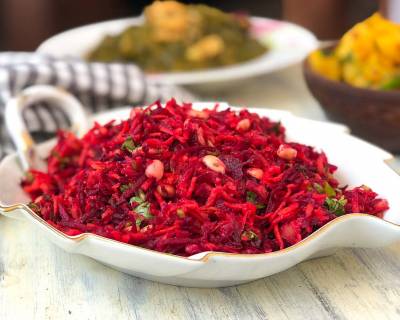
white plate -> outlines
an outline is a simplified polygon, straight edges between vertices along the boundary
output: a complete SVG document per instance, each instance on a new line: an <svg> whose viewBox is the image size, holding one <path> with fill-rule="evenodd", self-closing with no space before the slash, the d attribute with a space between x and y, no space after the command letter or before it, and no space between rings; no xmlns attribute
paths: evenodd
<svg viewBox="0 0 400 320"><path fill-rule="evenodd" d="M288 139L312 145L325 151L331 163L339 166L337 176L341 183L353 186L365 184L371 187L382 197L389 201L390 207L383 219L361 214L344 215L332 221L297 244L281 251L264 254L232 254L212 252L206 252L186 258L158 252L119 242L91 234L84 234L73 237L66 236L46 223L24 205L14 205L18 203L27 203L29 199L19 185L23 172L19 164L16 154L7 156L0 164L0 207L5 215L27 219L38 230L58 246L69 252L84 255L123 272L148 279L165 283L187 286L202 287L217 287L233 285L247 282L271 275L291 267L302 261L331 253L337 247L371 247L384 246L400 240L400 202L397 194L400 189L400 178L385 162L393 158L390 154L370 144L348 134L346 127L297 117L287 112L265 109L253 109L251 110L275 120L280 120L287 129ZM104 122L112 119L120 119L128 117L129 109L121 109L97 115L93 120ZM50 142L38 146L37 150L42 156L46 156L54 142ZM205 103L196 103L195 107L200 109L206 107Z"/></svg>
<svg viewBox="0 0 400 320"><path fill-rule="evenodd" d="M257 17L251 18L252 32L257 39L271 47L269 51L260 57L244 63L221 68L209 69L202 71L149 74L149 79L161 83L185 85L192 84L202 84L238 80L275 71L299 62L310 52L316 48L318 43L314 35L307 30L299 26L286 22ZM119 33L128 26L142 24L144 18L135 18L121 19L98 23L72 29L54 36L42 43L36 51L57 57L70 56L83 58L90 50L96 46L105 35Z"/></svg>

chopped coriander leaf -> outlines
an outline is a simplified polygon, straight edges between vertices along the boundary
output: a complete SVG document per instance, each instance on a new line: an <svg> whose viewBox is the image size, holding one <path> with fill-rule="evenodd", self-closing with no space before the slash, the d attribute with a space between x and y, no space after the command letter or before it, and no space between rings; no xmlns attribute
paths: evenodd
<svg viewBox="0 0 400 320"><path fill-rule="evenodd" d="M345 206L347 202L347 201L343 196L339 199L333 198L326 198L324 206L328 209L328 211L338 216L345 214Z"/></svg>
<svg viewBox="0 0 400 320"><path fill-rule="evenodd" d="M141 224L143 220L143 218L137 218L135 221L135 222L137 229L140 229Z"/></svg>
<svg viewBox="0 0 400 320"><path fill-rule="evenodd" d="M336 196L336 192L334 188L331 186L330 185L330 184L325 181L324 186L324 193L329 197L334 197Z"/></svg>
<svg viewBox="0 0 400 320"><path fill-rule="evenodd" d="M314 183L313 186L316 191L321 194L324 193L324 189L320 184L316 183Z"/></svg>
<svg viewBox="0 0 400 320"><path fill-rule="evenodd" d="M246 201L252 203L256 206L257 209L264 209L266 206L263 204L256 201L257 196L254 192L250 191L247 191L246 196Z"/></svg>
<svg viewBox="0 0 400 320"><path fill-rule="evenodd" d="M122 150L126 150L130 152L133 152L137 147L134 142L132 138L132 137L129 136L123 143L121 147Z"/></svg>
<svg viewBox="0 0 400 320"><path fill-rule="evenodd" d="M329 198L334 197L336 196L336 192L335 190L330 184L325 181L323 187L319 184L318 183L314 183L313 186L316 191L321 194L326 194Z"/></svg>
<svg viewBox="0 0 400 320"><path fill-rule="evenodd" d="M255 193L251 191L247 191L246 196L246 201L251 203L255 203L256 201L256 197L257 197Z"/></svg>
<svg viewBox="0 0 400 320"><path fill-rule="evenodd" d="M274 134L275 132L275 135L279 135L281 128L281 122L279 122L281 121L277 122L273 125L271 129Z"/></svg>
<svg viewBox="0 0 400 320"><path fill-rule="evenodd" d="M153 218L153 215L149 212L150 208L150 203L146 202L143 202L136 207L134 209L135 212L143 216L144 218L149 219Z"/></svg>
<svg viewBox="0 0 400 320"><path fill-rule="evenodd" d="M143 203L143 201L140 197L136 196L132 197L131 196L129 203L130 201L130 205L131 204L135 202L139 204Z"/></svg>
<svg viewBox="0 0 400 320"><path fill-rule="evenodd" d="M123 193L129 189L131 185L132 184L122 184L119 188L119 189L121 192L122 193Z"/></svg>
<svg viewBox="0 0 400 320"><path fill-rule="evenodd" d="M39 205L33 202L30 202L28 205L28 206L32 211L36 212L36 213L40 211L40 209Z"/></svg>

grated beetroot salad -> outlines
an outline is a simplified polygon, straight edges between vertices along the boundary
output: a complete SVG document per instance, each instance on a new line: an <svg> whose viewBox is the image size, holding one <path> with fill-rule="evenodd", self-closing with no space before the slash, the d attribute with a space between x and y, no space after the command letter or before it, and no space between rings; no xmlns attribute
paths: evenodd
<svg viewBox="0 0 400 320"><path fill-rule="evenodd" d="M245 110L239 112L210 110L196 111L188 104L179 105L172 99L164 107L156 103L144 109L132 109L129 119L120 123L112 121L105 125L96 124L81 140L67 132L59 132L57 143L48 159L48 173L31 170L21 185L32 198L31 208L46 221L69 236L88 232L158 251L187 256L204 251L220 251L234 253L264 253L279 250L295 244L337 216L354 212L361 212L381 217L389 204L366 186L349 189L339 186L333 175L336 167L328 163L326 155L315 151L311 146L285 142L285 129L278 123Z"/></svg>

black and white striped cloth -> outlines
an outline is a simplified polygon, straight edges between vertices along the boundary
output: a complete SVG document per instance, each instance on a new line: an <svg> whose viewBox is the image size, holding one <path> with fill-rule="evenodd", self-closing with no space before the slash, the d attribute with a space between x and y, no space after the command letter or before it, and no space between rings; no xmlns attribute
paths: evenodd
<svg viewBox="0 0 400 320"><path fill-rule="evenodd" d="M3 120L4 106L9 99L25 88L33 85L44 84L61 87L75 95L90 112L95 112L119 106L130 105L143 105L159 100L164 101L173 97L185 101L193 100L194 96L187 91L179 87L159 84L149 81L138 67L132 64L110 63L89 63L76 58L59 59L36 53L6 52L0 54L0 159L13 148L8 139ZM24 116L28 129L37 137L47 137L53 134L57 129L69 127L68 118L61 110L49 105L45 102L29 107L25 112Z"/></svg>

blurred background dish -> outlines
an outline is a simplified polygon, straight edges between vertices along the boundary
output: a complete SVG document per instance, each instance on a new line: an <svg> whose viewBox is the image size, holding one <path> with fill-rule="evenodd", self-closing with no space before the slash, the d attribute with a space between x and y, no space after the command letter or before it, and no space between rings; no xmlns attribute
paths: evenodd
<svg viewBox="0 0 400 320"><path fill-rule="evenodd" d="M0 50L29 51L35 50L42 41L58 33L79 26L102 21L137 16L142 12L145 6L151 4L154 0L102 0L100 4L97 0L73 1L30 0L0 0L0 7L5 10L0 10ZM336 39L357 22L362 20L378 10L378 0L310 0L310 5L305 6L298 0L270 0L266 1L252 0L232 0L228 1L208 0L184 0L180 2L189 4L200 3L215 7L226 12L244 12L251 16L259 16L296 23L312 31L320 39Z"/></svg>
<svg viewBox="0 0 400 320"><path fill-rule="evenodd" d="M232 65L248 61L257 58L267 52L268 47L253 36L250 29L251 25L247 15L240 13L226 13L216 8L201 4L186 5L176 1L156 1L143 10L143 24L130 26L115 35L107 35L85 56L88 61L113 62L117 61L136 64L148 73L188 71L207 69Z"/></svg>
<svg viewBox="0 0 400 320"><path fill-rule="evenodd" d="M220 82L236 80L272 72L299 62L311 51L317 47L317 40L313 34L300 26L271 19L252 17L250 29L255 38L270 49L257 58L243 63L220 68L216 68L198 71L155 73L149 74L149 78L160 83L187 84L199 84ZM50 38L39 46L38 52L45 53L55 56L75 56L83 58L98 45L105 35L111 34L118 34L130 26L143 24L143 18L138 17L98 23L70 30Z"/></svg>
<svg viewBox="0 0 400 320"><path fill-rule="evenodd" d="M313 70L330 79L343 82L356 87L373 89L378 90L391 90L400 89L400 57L399 53L400 43L400 24L395 23L385 18L379 13L375 13L370 17L363 21L357 24L347 32L343 36L335 47L328 50L323 49L314 51L308 58L310 66Z"/></svg>
<svg viewBox="0 0 400 320"><path fill-rule="evenodd" d="M310 91L317 100L330 120L339 122L348 125L353 133L392 152L396 153L400 153L400 141L399 137L400 127L400 91L389 91L375 90L357 87L341 82L329 79L314 71L306 60L303 66L304 76L308 87Z"/></svg>
<svg viewBox="0 0 400 320"><path fill-rule="evenodd" d="M369 18L357 24L346 33L336 45L312 52L303 66L304 74L308 87L326 113L329 119L347 124L355 134L396 153L400 153L400 142L399 138L400 126L400 69L399 65L400 31L400 25L386 19L376 12Z"/></svg>

